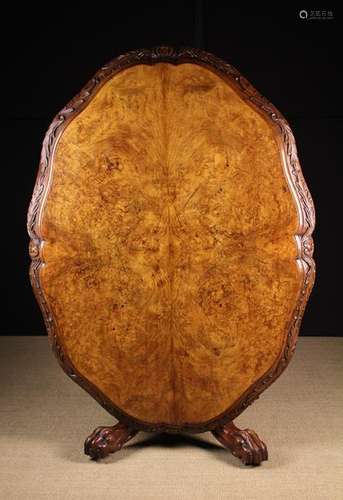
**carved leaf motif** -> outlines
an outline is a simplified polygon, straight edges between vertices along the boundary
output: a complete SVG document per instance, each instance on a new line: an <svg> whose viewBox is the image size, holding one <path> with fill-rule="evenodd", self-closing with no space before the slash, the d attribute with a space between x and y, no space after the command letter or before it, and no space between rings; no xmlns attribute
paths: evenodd
<svg viewBox="0 0 343 500"><path fill-rule="evenodd" d="M42 311L52 346L61 365L68 375L86 390L109 412L123 421L127 420L132 423L132 419L118 409L95 387L81 376L73 367L58 339L56 324L40 286L40 270L44 263L41 256L42 241L40 234L40 215L44 202L44 197L48 189L52 154L57 140L64 128L92 99L105 81L118 72L137 64L153 64L164 61L174 64L191 62L212 68L219 74L228 77L239 92L278 127L287 165L287 170L297 204L300 218L302 223L298 233L299 249L298 260L303 269L303 282L301 292L280 359L264 377L257 382L248 394L244 394L235 405L214 421L210 421L200 426L184 426L198 432L208 430L232 420L257 398L282 372L289 362L294 351L303 313L314 282L315 266L313 258L313 241L311 236L315 223L315 213L312 199L303 177L297 156L295 141L289 125L276 108L255 90L251 85L235 68L216 57L199 49L185 48L157 47L151 50L145 49L130 52L120 56L101 68L78 95L56 116L49 128L43 143L39 170L28 214L27 228L31 239L30 250L32 261L30 272L31 283ZM160 426L137 421L135 427L149 430L160 430ZM168 430L177 430L169 425Z"/></svg>

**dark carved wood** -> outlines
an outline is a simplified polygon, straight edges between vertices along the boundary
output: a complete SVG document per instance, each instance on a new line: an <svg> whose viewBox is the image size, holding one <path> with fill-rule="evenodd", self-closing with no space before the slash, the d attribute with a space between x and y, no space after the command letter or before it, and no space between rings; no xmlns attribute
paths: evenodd
<svg viewBox="0 0 343 500"><path fill-rule="evenodd" d="M247 429L242 430L235 426L234 422L230 422L222 426L218 427L211 432L221 444L230 450L233 455L241 460L244 465L260 465L262 461L268 460L268 452L265 444L253 430Z"/></svg>
<svg viewBox="0 0 343 500"><path fill-rule="evenodd" d="M96 428L86 440L84 446L84 450L85 454L90 456L93 459L98 459L103 458L110 454L120 450L124 444L135 436L138 431L131 428L122 423L119 423L113 426L101 426Z"/></svg>
<svg viewBox="0 0 343 500"><path fill-rule="evenodd" d="M66 373L70 377L93 396L107 411L129 427L147 431L177 431L200 432L211 430L218 434L217 429L230 422L246 409L284 371L294 352L300 325L306 304L314 282L315 272L312 234L315 222L315 214L312 199L303 177L297 156L294 138L288 123L278 110L255 90L252 86L235 68L209 53L197 49L183 48L179 50L167 47L160 47L150 50L146 49L130 52L115 59L98 71L83 89L53 120L44 139L39 170L32 199L28 213L28 231L31 239L30 246L30 255L32 259L30 270L30 278L37 299L43 314L50 341L59 362ZM87 105L104 83L116 73L135 64L154 64L159 62L167 62L172 64L193 63L209 68L220 76L230 80L241 96L270 122L277 129L279 143L284 156L285 172L297 204L300 224L296 240L298 251L297 262L302 274L302 289L290 323L282 351L273 366L229 408L216 418L200 424L185 423L181 426L145 422L130 416L117 407L96 387L78 372L65 352L59 338L57 325L40 285L40 270L44 263L42 259L42 243L39 227L39 220L48 187L52 156L55 144L67 124ZM244 437L252 439L251 434ZM87 445L87 449L91 449L92 445Z"/></svg>

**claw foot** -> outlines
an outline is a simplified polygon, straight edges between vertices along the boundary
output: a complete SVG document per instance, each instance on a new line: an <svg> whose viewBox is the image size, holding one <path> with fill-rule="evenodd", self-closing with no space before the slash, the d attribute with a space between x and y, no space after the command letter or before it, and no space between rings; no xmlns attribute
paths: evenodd
<svg viewBox="0 0 343 500"><path fill-rule="evenodd" d="M261 461L268 460L268 452L265 444L253 430L247 429L242 430L238 428L231 422L223 426L216 428L212 433L223 446L230 449L231 453L242 461L246 465L260 465Z"/></svg>
<svg viewBox="0 0 343 500"><path fill-rule="evenodd" d="M120 450L125 443L136 435L138 431L128 428L125 424L119 423L113 426L101 426L96 428L86 440L84 446L84 450L85 454L90 456L93 459L103 458L110 454Z"/></svg>

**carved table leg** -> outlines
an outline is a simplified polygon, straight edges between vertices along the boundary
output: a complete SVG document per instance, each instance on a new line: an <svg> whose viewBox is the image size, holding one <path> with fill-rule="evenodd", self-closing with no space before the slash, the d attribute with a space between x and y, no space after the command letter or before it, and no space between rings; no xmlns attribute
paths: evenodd
<svg viewBox="0 0 343 500"><path fill-rule="evenodd" d="M84 450L85 454L90 456L93 459L103 458L110 454L120 450L124 444L136 435L138 431L128 427L124 424L119 422L119 423L113 426L101 426L96 428L86 440L84 446Z"/></svg>
<svg viewBox="0 0 343 500"><path fill-rule="evenodd" d="M259 465L264 460L268 460L268 452L265 444L253 430L247 429L242 430L236 427L233 422L231 422L213 430L212 433L221 444L230 450L232 454L240 459L246 465Z"/></svg>

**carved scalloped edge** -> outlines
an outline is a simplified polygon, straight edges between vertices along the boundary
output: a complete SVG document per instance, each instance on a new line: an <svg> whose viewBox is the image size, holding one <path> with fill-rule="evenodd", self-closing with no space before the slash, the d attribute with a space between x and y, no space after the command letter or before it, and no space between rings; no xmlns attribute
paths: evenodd
<svg viewBox="0 0 343 500"><path fill-rule="evenodd" d="M295 142L290 126L278 110L265 98L232 66L213 55L199 49L185 48L161 47L132 51L118 57L100 69L75 98L71 100L53 120L47 132L43 142L40 163L34 190L28 213L27 229L31 239L29 250L32 261L30 268L30 279L37 300L41 309L52 348L61 366L70 377L88 392L112 415L121 421L140 430L177 432L184 430L190 432L204 432L231 421L246 409L269 386L279 377L289 363L295 349L302 317L315 280L315 264L313 258L313 240L311 235L315 225L315 213L313 201L304 179L298 159ZM59 137L66 126L87 104L94 96L104 83L116 73L136 64L154 64L160 62L168 62L172 64L193 63L205 66L230 81L244 99L273 123L279 132L280 148L284 154L284 169L297 206L300 223L298 233L295 237L298 247L298 263L302 271L303 282L294 313L290 322L282 351L273 366L228 409L218 416L206 422L197 424L185 423L177 426L163 423L153 424L139 420L127 414L117 407L97 388L77 371L66 354L59 338L56 321L40 286L40 271L44 264L42 257L43 242L40 235L40 217L48 189L53 152Z"/></svg>

